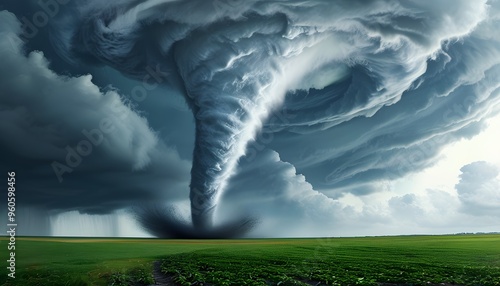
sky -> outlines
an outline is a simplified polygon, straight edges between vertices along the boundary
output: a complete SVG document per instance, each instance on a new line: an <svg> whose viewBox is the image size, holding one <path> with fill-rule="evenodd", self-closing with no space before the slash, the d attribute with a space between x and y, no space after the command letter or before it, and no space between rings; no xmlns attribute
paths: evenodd
<svg viewBox="0 0 500 286"><path fill-rule="evenodd" d="M500 231L500 135L500 4L499 0L373 1L275 1L121 0L110 3L94 0L77 1L59 0L29 1L22 5L13 0L0 3L0 170L16 172L16 211L21 235L209 237L213 235L259 237L293 237L433 234Z"/></svg>

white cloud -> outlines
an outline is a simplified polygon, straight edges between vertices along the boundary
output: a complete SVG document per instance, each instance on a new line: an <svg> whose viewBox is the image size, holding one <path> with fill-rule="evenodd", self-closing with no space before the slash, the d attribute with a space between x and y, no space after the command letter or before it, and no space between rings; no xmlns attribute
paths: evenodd
<svg viewBox="0 0 500 286"><path fill-rule="evenodd" d="M461 168L462 173L460 176L460 181L456 186L459 198L462 204L462 209L465 213L478 216L488 215L500 218L500 185L499 168L493 165L483 161L479 161L466 165Z"/></svg>

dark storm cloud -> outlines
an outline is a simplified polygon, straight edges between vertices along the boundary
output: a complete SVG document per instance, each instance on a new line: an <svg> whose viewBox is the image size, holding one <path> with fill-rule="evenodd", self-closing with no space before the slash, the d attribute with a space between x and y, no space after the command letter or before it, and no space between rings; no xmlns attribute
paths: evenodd
<svg viewBox="0 0 500 286"><path fill-rule="evenodd" d="M289 94L286 100L286 120L277 120L267 126L265 130L281 130L269 145L280 153L282 159L293 163L317 189L336 189L329 194L334 196L346 188L355 193L364 194L367 189L364 184L379 180L399 178L434 164L439 151L447 144L463 138L471 138L483 129L485 119L498 113L500 66L500 43L498 37L492 37L489 33L493 26L499 26L498 18L493 18L479 25L470 35L444 45L442 50L426 61L426 69L403 94L399 102L381 109L374 116L358 117L340 124L334 123L338 116L339 101L353 98L344 96L353 90L358 90L359 94L370 94L376 90L377 82L362 66L353 67L349 79L321 90ZM307 105L309 112L302 116L301 106ZM498 2L489 12L496 16ZM365 91L372 86L373 91Z"/></svg>
<svg viewBox="0 0 500 286"><path fill-rule="evenodd" d="M2 169L18 170L19 187L25 189L18 194L24 205L39 205L51 210L61 211L75 209L89 213L109 213L116 209L126 207L138 200L154 200L159 197L170 198L180 198L179 190L187 188L189 163L181 160L175 151L164 146L150 128L146 119L133 110L132 103L125 100L114 90L102 92L92 83L90 75L71 77L58 75L51 71L48 63L42 52L34 51L25 56L23 52L23 43L19 37L22 28L15 16L7 12L1 12L1 28L2 39L0 51L3 62L0 68L0 101ZM163 190L161 194L154 193Z"/></svg>
<svg viewBox="0 0 500 286"><path fill-rule="evenodd" d="M440 107L454 103L451 93L465 85L480 82L452 81L458 75L453 66L468 59L455 58L454 49L461 53L456 40L468 36L487 16L487 2L441 1L425 4L415 1L380 1L368 2L348 1L328 2L319 0L306 2L284 1L250 1L217 5L204 1L124 1L104 5L97 1L87 1L73 7L73 17L60 19L65 28L54 33L54 42L66 58L105 63L133 77L142 77L144 66L157 61L170 73L169 82L184 92L193 109L196 120L196 135L191 184L192 207L203 209L201 217L194 216L195 224L209 225L218 200L246 147L269 116L269 110L283 108L297 114L291 122L278 123L277 129L308 134L298 139L319 142L319 138L335 131L335 126L369 117L375 130L362 128L363 134L353 133L350 137L363 143L357 145L348 140L341 148L323 150L313 147L319 158L304 157L310 162L307 166L292 156L284 156L285 160L292 162L319 188L343 188L358 184L357 189L364 193L372 191L364 184L375 180L400 177L409 172L427 167L442 145L464 136L477 133L480 126L472 122L480 119L468 113L450 123L443 123ZM284 99L286 93L295 90L305 100ZM402 127L390 126L404 118L407 123ZM399 162L397 158L410 158L409 164ZM498 51L491 47L488 59ZM443 97L438 103L431 103L439 96ZM429 144L422 155L423 143ZM407 130L417 130L414 135ZM397 107L386 107L398 103Z"/></svg>

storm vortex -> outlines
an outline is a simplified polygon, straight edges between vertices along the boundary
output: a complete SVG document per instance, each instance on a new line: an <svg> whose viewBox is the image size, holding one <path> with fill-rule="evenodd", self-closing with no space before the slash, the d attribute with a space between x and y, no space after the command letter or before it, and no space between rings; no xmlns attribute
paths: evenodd
<svg viewBox="0 0 500 286"><path fill-rule="evenodd" d="M138 221L154 235L161 237L183 237L198 238L237 237L245 234L256 224L256 220L247 217L222 226L214 223L217 206L249 143L253 140L272 111L281 105L287 92L313 89L320 90L341 80L355 68L362 68L371 84L356 86L358 78L353 75L352 83L327 111L315 113L294 126L297 130L314 125L318 128L327 128L360 116L371 116L383 107L396 103L425 71L427 60L436 55L444 41L462 36L478 23L463 17L463 25L456 25L451 30L445 16L441 22L432 16L435 10L415 1L292 1L204 1L192 0L180 1L164 0L130 1L124 0L104 4L96 0L87 0L71 6L72 12L59 19L66 28L52 34L54 43L66 58L76 57L108 65L133 78L143 79L152 65L168 74L168 84L178 89L185 97L194 115L196 126L190 189L191 223L181 219L170 209L159 207L144 207L137 210ZM314 110L322 101L314 98L301 108ZM426 31L427 26L435 26L433 31ZM445 28L452 32L445 34L440 31ZM455 5L469 6L465 1Z"/></svg>

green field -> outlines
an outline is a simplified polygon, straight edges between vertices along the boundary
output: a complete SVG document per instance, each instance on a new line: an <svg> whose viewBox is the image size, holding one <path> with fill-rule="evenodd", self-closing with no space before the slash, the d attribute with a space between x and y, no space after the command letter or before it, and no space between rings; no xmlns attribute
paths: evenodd
<svg viewBox="0 0 500 286"><path fill-rule="evenodd" d="M152 285L153 262L161 261L161 270L172 282L168 285L500 285L500 235L414 236L390 237L347 238L289 239L196 240L121 239L39 238L18 238L16 242L16 280L7 277L7 237L0 238L4 265L0 269L0 285Z"/></svg>

